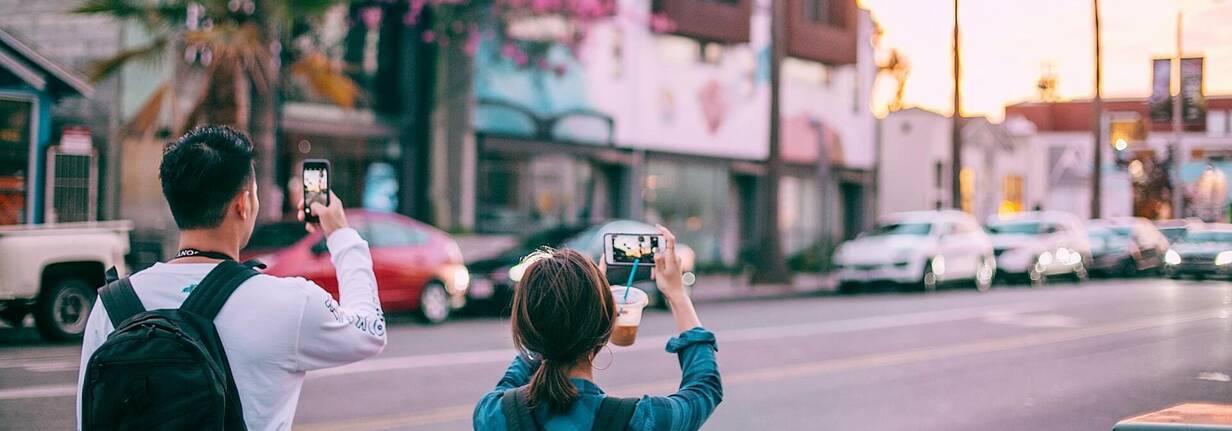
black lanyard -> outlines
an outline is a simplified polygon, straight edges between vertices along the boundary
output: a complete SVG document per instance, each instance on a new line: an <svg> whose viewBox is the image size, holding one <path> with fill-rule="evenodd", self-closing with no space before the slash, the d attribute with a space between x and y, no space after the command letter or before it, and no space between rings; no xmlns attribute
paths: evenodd
<svg viewBox="0 0 1232 431"><path fill-rule="evenodd" d="M178 251L176 255L172 260L188 257L203 257L222 260L235 260L233 257L224 253L212 251L204 251L192 248L186 248ZM266 269L267 265L257 260L253 259L242 263L246 266L257 269Z"/></svg>
<svg viewBox="0 0 1232 431"><path fill-rule="evenodd" d="M215 259L226 260L235 260L235 258L227 254L214 251L204 251L193 248L186 248L178 251L176 255L172 260L189 257L195 257L197 256Z"/></svg>

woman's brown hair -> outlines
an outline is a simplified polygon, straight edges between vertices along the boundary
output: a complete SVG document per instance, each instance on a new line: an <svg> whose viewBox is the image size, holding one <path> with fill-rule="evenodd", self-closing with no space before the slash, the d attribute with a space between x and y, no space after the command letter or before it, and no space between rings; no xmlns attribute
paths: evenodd
<svg viewBox="0 0 1232 431"><path fill-rule="evenodd" d="M567 376L571 369L580 359L588 358L603 347L611 336L615 317L615 307L610 288L603 273L589 258L572 249L538 251L524 260L525 270L515 289L512 302L511 325L514 344L521 351L542 358L542 363L533 376L528 387L527 398L532 408L545 403L553 413L567 412L579 395Z"/></svg>

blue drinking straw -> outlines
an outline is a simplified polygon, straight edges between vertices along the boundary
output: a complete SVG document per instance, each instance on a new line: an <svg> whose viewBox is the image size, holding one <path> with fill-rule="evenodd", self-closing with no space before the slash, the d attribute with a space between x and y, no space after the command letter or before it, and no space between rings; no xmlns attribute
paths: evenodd
<svg viewBox="0 0 1232 431"><path fill-rule="evenodd" d="M627 297L632 286L636 272L638 266L641 258L636 258L633 262L632 269L629 276L628 280L626 284L626 290L623 297L622 302L627 304Z"/></svg>

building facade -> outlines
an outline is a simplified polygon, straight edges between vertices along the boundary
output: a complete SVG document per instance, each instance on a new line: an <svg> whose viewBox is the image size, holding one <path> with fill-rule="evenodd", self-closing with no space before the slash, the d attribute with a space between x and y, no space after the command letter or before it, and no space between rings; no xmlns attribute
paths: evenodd
<svg viewBox="0 0 1232 431"><path fill-rule="evenodd" d="M113 145L115 126L119 120L120 80L111 79L96 83L88 82L80 71L86 70L91 62L117 52L121 47L123 32L120 26L105 19L68 14L80 2L69 0L48 0L42 1L0 0L0 36L8 78L0 86L6 108L0 117L8 122L35 119L41 123L31 127L36 146L8 156L18 159L28 156L32 161L28 168L0 168L2 194L28 194L21 204L20 219L0 215L0 224L86 221L113 218L118 214L118 184L113 182L119 165L118 145ZM61 148L67 134L68 145ZM22 192L15 192L23 181ZM18 177L27 178L21 181L12 180Z"/></svg>
<svg viewBox="0 0 1232 431"><path fill-rule="evenodd" d="M882 148L880 155L878 214L953 207L950 184L951 138L951 117L918 108L911 108L891 113L882 121ZM1023 137L1032 134L1033 127L1023 120L1012 120L1002 123L993 123L982 116L962 119L963 151L962 158L964 165L960 171L962 202L958 206L982 221L992 216L1027 210L1040 205L1043 198L1042 189L1032 183L1033 172L1031 166L1036 165L1038 155L1030 149L1029 142Z"/></svg>
<svg viewBox="0 0 1232 431"><path fill-rule="evenodd" d="M1204 121L1186 125L1179 135L1180 145L1174 156L1179 158L1183 208L1178 212L1172 208L1171 166L1173 153L1170 149L1178 137L1170 123L1152 121L1147 99L1117 99L1105 101L1102 121L1105 132L1099 149L1103 152L1101 213L1105 216L1131 215L1151 218L1198 217L1211 221L1228 221L1226 175L1232 172L1232 164L1227 161L1232 154L1232 96L1206 96ZM1052 103L1022 103L1005 107L1007 121L1029 121L1036 131L1023 138L1048 157L1034 166L1039 175L1034 178L1036 185L1047 192L1042 205L1045 209L1063 210L1084 216L1090 214L1090 182L1092 153L1091 108L1087 99Z"/></svg>
<svg viewBox="0 0 1232 431"><path fill-rule="evenodd" d="M574 56L565 46L551 46L543 56L546 67L527 67L498 52L503 48L490 38L481 42L474 57L471 108L473 136L443 141L454 145L436 153L444 169L434 171L433 202L450 204L438 211L438 217L459 223L459 230L522 233L561 224L584 224L612 218L628 218L669 225L696 250L700 263L735 264L743 251L757 248L758 192L769 147L769 1L704 2L700 1L660 2L621 0L618 15L594 26ZM875 73L871 48L872 23L867 11L857 9L855 2L790 1L790 7L822 8L807 21L791 19L787 61L783 64L781 142L786 169L780 187L781 223L788 253L803 251L829 236L852 236L871 222L874 119L868 106ZM660 34L639 18L656 11L666 14L677 23L673 31ZM814 49L822 43L801 44L803 34L833 39L836 51ZM446 134L443 118L433 126L437 136ZM448 111L448 98L437 103L438 114ZM701 25L709 17L731 25Z"/></svg>

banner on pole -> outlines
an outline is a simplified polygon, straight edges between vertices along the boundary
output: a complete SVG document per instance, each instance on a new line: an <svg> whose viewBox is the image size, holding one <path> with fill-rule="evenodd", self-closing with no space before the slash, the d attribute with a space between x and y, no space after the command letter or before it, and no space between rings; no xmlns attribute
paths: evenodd
<svg viewBox="0 0 1232 431"><path fill-rule="evenodd" d="M1180 85L1182 101L1182 119L1186 125L1195 125L1200 126L1204 125L1206 120L1205 103L1203 92L1203 81L1204 57L1199 57L1180 59Z"/></svg>
<svg viewBox="0 0 1232 431"><path fill-rule="evenodd" d="M1172 99L1170 90L1171 76L1171 68L1172 60L1167 58L1158 58L1153 60L1152 65L1152 91L1148 101L1149 113L1150 119L1154 122L1164 123L1170 121L1172 117Z"/></svg>

